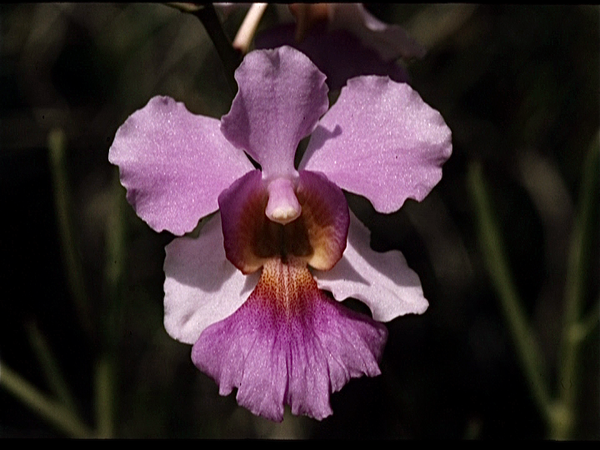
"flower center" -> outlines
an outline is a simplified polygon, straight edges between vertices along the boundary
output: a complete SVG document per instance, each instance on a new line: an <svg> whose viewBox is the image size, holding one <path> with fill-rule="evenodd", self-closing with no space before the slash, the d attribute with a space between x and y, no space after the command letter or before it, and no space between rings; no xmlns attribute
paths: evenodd
<svg viewBox="0 0 600 450"><path fill-rule="evenodd" d="M227 257L238 269L247 274L258 270L270 259L279 259L285 264L292 256L319 270L328 270L341 258L345 248L349 221L348 209L343 192L321 174L302 170L294 181L284 178L274 180L267 184L263 179L259 170L248 173L219 196L222 218L224 242Z"/></svg>

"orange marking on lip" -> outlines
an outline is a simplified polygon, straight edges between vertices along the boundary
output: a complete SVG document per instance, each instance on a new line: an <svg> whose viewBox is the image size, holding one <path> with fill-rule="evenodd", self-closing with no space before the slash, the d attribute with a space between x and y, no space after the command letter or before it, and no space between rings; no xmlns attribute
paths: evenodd
<svg viewBox="0 0 600 450"><path fill-rule="evenodd" d="M318 298L323 295L304 261L297 258L288 259L285 263L280 259L273 258L265 262L258 284L253 292L252 296L268 305L269 309L274 307L277 312L277 317L301 314L310 304L310 300Z"/></svg>

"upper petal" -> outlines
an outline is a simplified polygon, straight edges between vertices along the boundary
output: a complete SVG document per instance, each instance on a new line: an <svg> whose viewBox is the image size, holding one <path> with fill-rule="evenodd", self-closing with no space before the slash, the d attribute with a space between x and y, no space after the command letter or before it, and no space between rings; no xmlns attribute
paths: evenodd
<svg viewBox="0 0 600 450"><path fill-rule="evenodd" d="M328 108L327 86L325 84L325 77L305 55L290 47L282 47L274 50L259 50L249 53L235 73L239 88L229 113L221 118L221 130L230 142L249 153L262 167L264 177L288 176L294 173L294 155L299 141L312 132L321 116Z"/></svg>
<svg viewBox="0 0 600 450"><path fill-rule="evenodd" d="M421 201L439 181L442 175L441 165L449 158L452 149L450 132L439 112L428 106L408 84L392 82L388 77L366 76L349 80L337 101L321 120L313 134L299 168L323 172L332 181L342 188L368 198L378 212L388 213L399 209L408 197Z"/></svg>
<svg viewBox="0 0 600 450"><path fill-rule="evenodd" d="M203 330L208 326L223 319L235 312L246 299L258 281L258 275L244 276L225 258L220 213L207 222L201 230L198 238L185 237L174 239L166 248L164 268L166 278L164 284L165 298L164 302L165 312L164 321L165 327L170 336L185 343L194 344Z"/></svg>
<svg viewBox="0 0 600 450"><path fill-rule="evenodd" d="M178 236L192 230L197 224L199 219L218 209L217 196L235 180L253 168L247 157L224 138L219 129L219 120L190 113L183 104L168 97L153 97L145 107L133 113L117 131L114 141L109 151L109 161L120 168L121 182L127 190L127 198L141 218L157 231L167 230Z"/></svg>
<svg viewBox="0 0 600 450"><path fill-rule="evenodd" d="M418 275L413 270L409 268L404 257L400 252L395 250L382 253L373 251L370 246L370 232L351 212L347 246L342 259L330 270L325 272L314 271L315 278L320 289L331 291L335 298L340 301L350 297L360 300L370 307L374 320L385 322L399 316L412 313L421 314L427 309L428 303L424 296Z"/></svg>

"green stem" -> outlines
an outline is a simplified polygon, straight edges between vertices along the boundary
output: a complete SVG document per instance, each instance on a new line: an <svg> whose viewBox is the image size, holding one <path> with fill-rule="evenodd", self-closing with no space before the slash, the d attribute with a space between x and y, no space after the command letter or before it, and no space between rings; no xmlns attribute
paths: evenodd
<svg viewBox="0 0 600 450"><path fill-rule="evenodd" d="M30 408L69 436L79 438L88 438L93 436L92 430L78 419L76 415L62 404L49 399L16 373L0 361L0 385L4 386L8 391Z"/></svg>
<svg viewBox="0 0 600 450"><path fill-rule="evenodd" d="M581 319L579 329L581 333L581 338L582 340L588 337L596 328L600 323L600 318L599 313L600 309L600 305L596 304L596 306Z"/></svg>
<svg viewBox="0 0 600 450"><path fill-rule="evenodd" d="M578 214L575 223L568 262L565 296L565 307L561 346L559 356L559 393L557 407L558 413L552 427L552 437L558 439L567 439L571 437L575 427L576 419L576 404L579 388L580 377L579 373L581 345L587 335L588 320L582 320L584 302L589 271L593 241L593 235L596 231L599 183L598 171L600 167L599 148L599 140L597 136L586 157L582 182L580 189L580 202Z"/></svg>
<svg viewBox="0 0 600 450"><path fill-rule="evenodd" d="M193 15L200 20L213 43L218 54L224 66L227 82L233 98L237 91L237 84L234 77L235 71L241 62L241 53L235 49L224 31L212 3L208 3L201 5L197 5L186 3L167 3L168 5Z"/></svg>
<svg viewBox="0 0 600 450"><path fill-rule="evenodd" d="M111 208L107 219L105 232L106 238L106 255L104 277L106 291L105 296L107 309L104 324L105 331L104 340L107 349L112 352L118 348L122 321L122 291L126 260L125 221L123 215L124 211L125 195L119 181L118 171L115 170L111 195Z"/></svg>
<svg viewBox="0 0 600 450"><path fill-rule="evenodd" d="M122 291L126 258L125 221L123 216L125 203L125 195L119 181L118 171L115 170L111 195L111 209L106 221L106 257L105 264L106 312L103 324L103 341L104 353L97 362L95 369L96 412L98 431L98 436L104 438L113 437L115 433L115 427L116 379L116 356L118 352L122 326L122 308L123 304Z"/></svg>
<svg viewBox="0 0 600 450"><path fill-rule="evenodd" d="M82 265L75 238L76 234L72 218L71 200L66 165L66 138L64 132L60 129L53 129L48 136L48 144L52 176L54 200L57 218L57 225L59 230L64 263L71 295L74 301L82 327L91 335L92 325L88 311L88 304Z"/></svg>
<svg viewBox="0 0 600 450"><path fill-rule="evenodd" d="M468 171L468 187L476 211L480 250L483 254L488 273L498 296L522 366L536 404L546 420L550 421L551 405L545 367L541 353L525 315L520 298L510 272L500 231L493 213L490 199L480 163L475 162L470 164Z"/></svg>
<svg viewBox="0 0 600 450"><path fill-rule="evenodd" d="M50 348L41 332L35 324L31 323L26 326L30 341L51 389L61 402L69 409L75 412L76 408L73 397L53 355Z"/></svg>
<svg viewBox="0 0 600 450"><path fill-rule="evenodd" d="M95 401L96 407L97 438L110 438L114 436L114 423L113 419L114 405L114 387L113 383L114 377L114 369L113 358L109 355L105 355L97 361L95 368L95 391L96 397Z"/></svg>

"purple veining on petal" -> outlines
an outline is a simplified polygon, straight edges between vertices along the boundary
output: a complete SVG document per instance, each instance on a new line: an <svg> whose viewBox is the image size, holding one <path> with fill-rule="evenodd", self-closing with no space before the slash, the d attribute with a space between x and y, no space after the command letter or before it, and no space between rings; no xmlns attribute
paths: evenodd
<svg viewBox="0 0 600 450"><path fill-rule="evenodd" d="M329 401L330 393L338 391L352 378L363 376L377 376L380 372L378 364L387 336L385 327L366 316L352 311L332 300L318 289L314 280L303 262L286 264L272 259L265 265L259 283L248 300L231 316L207 328L201 335L192 350L192 359L198 368L212 377L218 383L220 395L227 395L236 387L238 403L258 415L277 421L283 420L284 405L289 404L293 414L303 414L321 420L332 413Z"/></svg>
<svg viewBox="0 0 600 450"><path fill-rule="evenodd" d="M294 156L300 140L312 132L321 116L328 108L327 88L324 76L305 55L289 47L281 47L274 50L257 51L249 53L235 73L239 88L229 113L221 118L221 130L224 136L237 147L243 149L260 164L265 178L285 177L295 175Z"/></svg>
<svg viewBox="0 0 600 450"><path fill-rule="evenodd" d="M120 168L121 182L127 190L127 198L141 218L157 231L167 230L177 235L181 235L192 230L201 218L218 209L217 196L235 180L253 168L246 156L227 141L219 131L219 123L216 119L192 114L183 105L168 97L153 97L145 107L132 114L118 130L109 152L109 161Z"/></svg>
<svg viewBox="0 0 600 450"><path fill-rule="evenodd" d="M394 82L385 77L369 76L351 79L342 91L337 101L322 119L312 135L299 169L321 171L333 182L342 188L368 198L378 212L389 213L399 209L408 197L421 201L441 179L443 163L449 158L452 150L451 133L439 112L428 106L408 84Z"/></svg>

